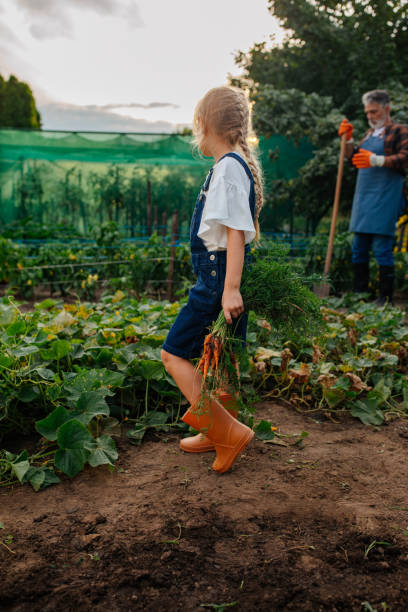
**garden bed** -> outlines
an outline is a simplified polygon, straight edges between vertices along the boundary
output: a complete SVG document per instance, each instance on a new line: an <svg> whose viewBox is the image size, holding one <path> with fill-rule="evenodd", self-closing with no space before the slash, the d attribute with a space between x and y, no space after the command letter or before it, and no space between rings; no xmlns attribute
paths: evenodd
<svg viewBox="0 0 408 612"><path fill-rule="evenodd" d="M56 610L183 610L222 609L221 603L240 610L404 610L408 604L408 515L405 461L408 442L408 422L400 419L380 428L368 427L346 415L336 424L319 415L307 416L297 413L293 408L268 402L257 405L257 417L273 421L278 428L277 444L257 441L238 460L230 472L220 476L210 469L214 454L187 455L178 451L178 434L153 436L139 447L130 446L124 437L119 442L119 459L113 474L105 466L86 470L72 481L64 477L61 484L37 493L26 486L0 492L0 538L8 546L0 545L1 610L17 612L50 612ZM309 432L302 444L295 444L303 430Z"/></svg>

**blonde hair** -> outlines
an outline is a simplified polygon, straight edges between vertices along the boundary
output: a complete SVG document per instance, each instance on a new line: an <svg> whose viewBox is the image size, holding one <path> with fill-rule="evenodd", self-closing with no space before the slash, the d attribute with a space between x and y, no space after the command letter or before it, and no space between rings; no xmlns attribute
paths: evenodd
<svg viewBox="0 0 408 612"><path fill-rule="evenodd" d="M247 96L243 90L229 86L221 86L209 90L196 106L193 121L193 133L198 145L208 129L210 129L229 144L233 150L237 150L245 160L254 178L255 202L255 219L256 239L259 240L259 215L263 205L263 184L261 167L257 158L248 141L249 137L253 137L250 108Z"/></svg>

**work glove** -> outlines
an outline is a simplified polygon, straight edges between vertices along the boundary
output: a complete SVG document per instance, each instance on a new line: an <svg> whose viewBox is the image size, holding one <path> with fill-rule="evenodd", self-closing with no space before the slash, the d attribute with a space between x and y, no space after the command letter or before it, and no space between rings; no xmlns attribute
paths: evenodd
<svg viewBox="0 0 408 612"><path fill-rule="evenodd" d="M341 137L345 134L347 134L347 141L351 141L353 138L353 126L345 117L340 124L338 131L339 136Z"/></svg>
<svg viewBox="0 0 408 612"><path fill-rule="evenodd" d="M358 152L353 155L352 160L353 164L356 168L361 169L373 167L382 167L384 164L385 157L381 155L377 155L367 150L363 149L359 149Z"/></svg>

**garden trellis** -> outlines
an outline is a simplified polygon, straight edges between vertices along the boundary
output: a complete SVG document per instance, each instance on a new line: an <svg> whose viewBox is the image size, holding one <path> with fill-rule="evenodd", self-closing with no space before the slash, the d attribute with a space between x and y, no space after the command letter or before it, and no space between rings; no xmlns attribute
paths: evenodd
<svg viewBox="0 0 408 612"><path fill-rule="evenodd" d="M39 223L47 225L65 224L71 226L86 236L93 225L111 220L116 221L128 236L149 235L154 229L160 233L166 228L173 211L179 210L181 227L186 231L197 191L212 161L192 152L191 135L167 134L73 132L0 129L0 223L4 224L29 217ZM266 190L272 180L292 177L311 155L311 147L306 142L297 148L281 136L277 135L259 142L261 159L266 179ZM279 216L284 211L274 211L274 226L279 225Z"/></svg>
<svg viewBox="0 0 408 612"><path fill-rule="evenodd" d="M190 274L184 249L175 248L188 241L188 227L197 193L212 162L193 151L191 135L173 134L131 134L0 129L0 234L20 243L18 251L5 242L0 250L1 272L0 281L19 289L27 297L40 285L53 291L76 291L87 294L97 285L115 282L115 287L149 288L170 298ZM294 146L278 135L259 142L260 157L264 169L266 188L275 179L292 177L310 154L310 145ZM273 210L268 214L276 227L287 211ZM149 257L140 261L138 250L144 247ZM296 235L283 240L298 244ZM156 234L161 240L151 242L152 234Z"/></svg>

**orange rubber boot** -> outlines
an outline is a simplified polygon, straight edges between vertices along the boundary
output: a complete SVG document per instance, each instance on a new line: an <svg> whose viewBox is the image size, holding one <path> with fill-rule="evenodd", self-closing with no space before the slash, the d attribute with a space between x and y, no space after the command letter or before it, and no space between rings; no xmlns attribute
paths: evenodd
<svg viewBox="0 0 408 612"><path fill-rule="evenodd" d="M248 444L252 440L254 433L250 428L233 418L217 399L204 399L203 415L201 407L196 407L200 400L195 405L190 407L181 419L197 430L205 431L206 435L214 445L217 456L212 468L221 473L226 472L232 465L237 456Z"/></svg>
<svg viewBox="0 0 408 612"><path fill-rule="evenodd" d="M215 450L214 444L210 441L208 437L201 433L194 436L182 439L180 442L180 449L186 452L201 453ZM236 399L228 393L224 392L219 392L218 399L225 409L227 409L233 418L237 419L238 415L238 405Z"/></svg>

